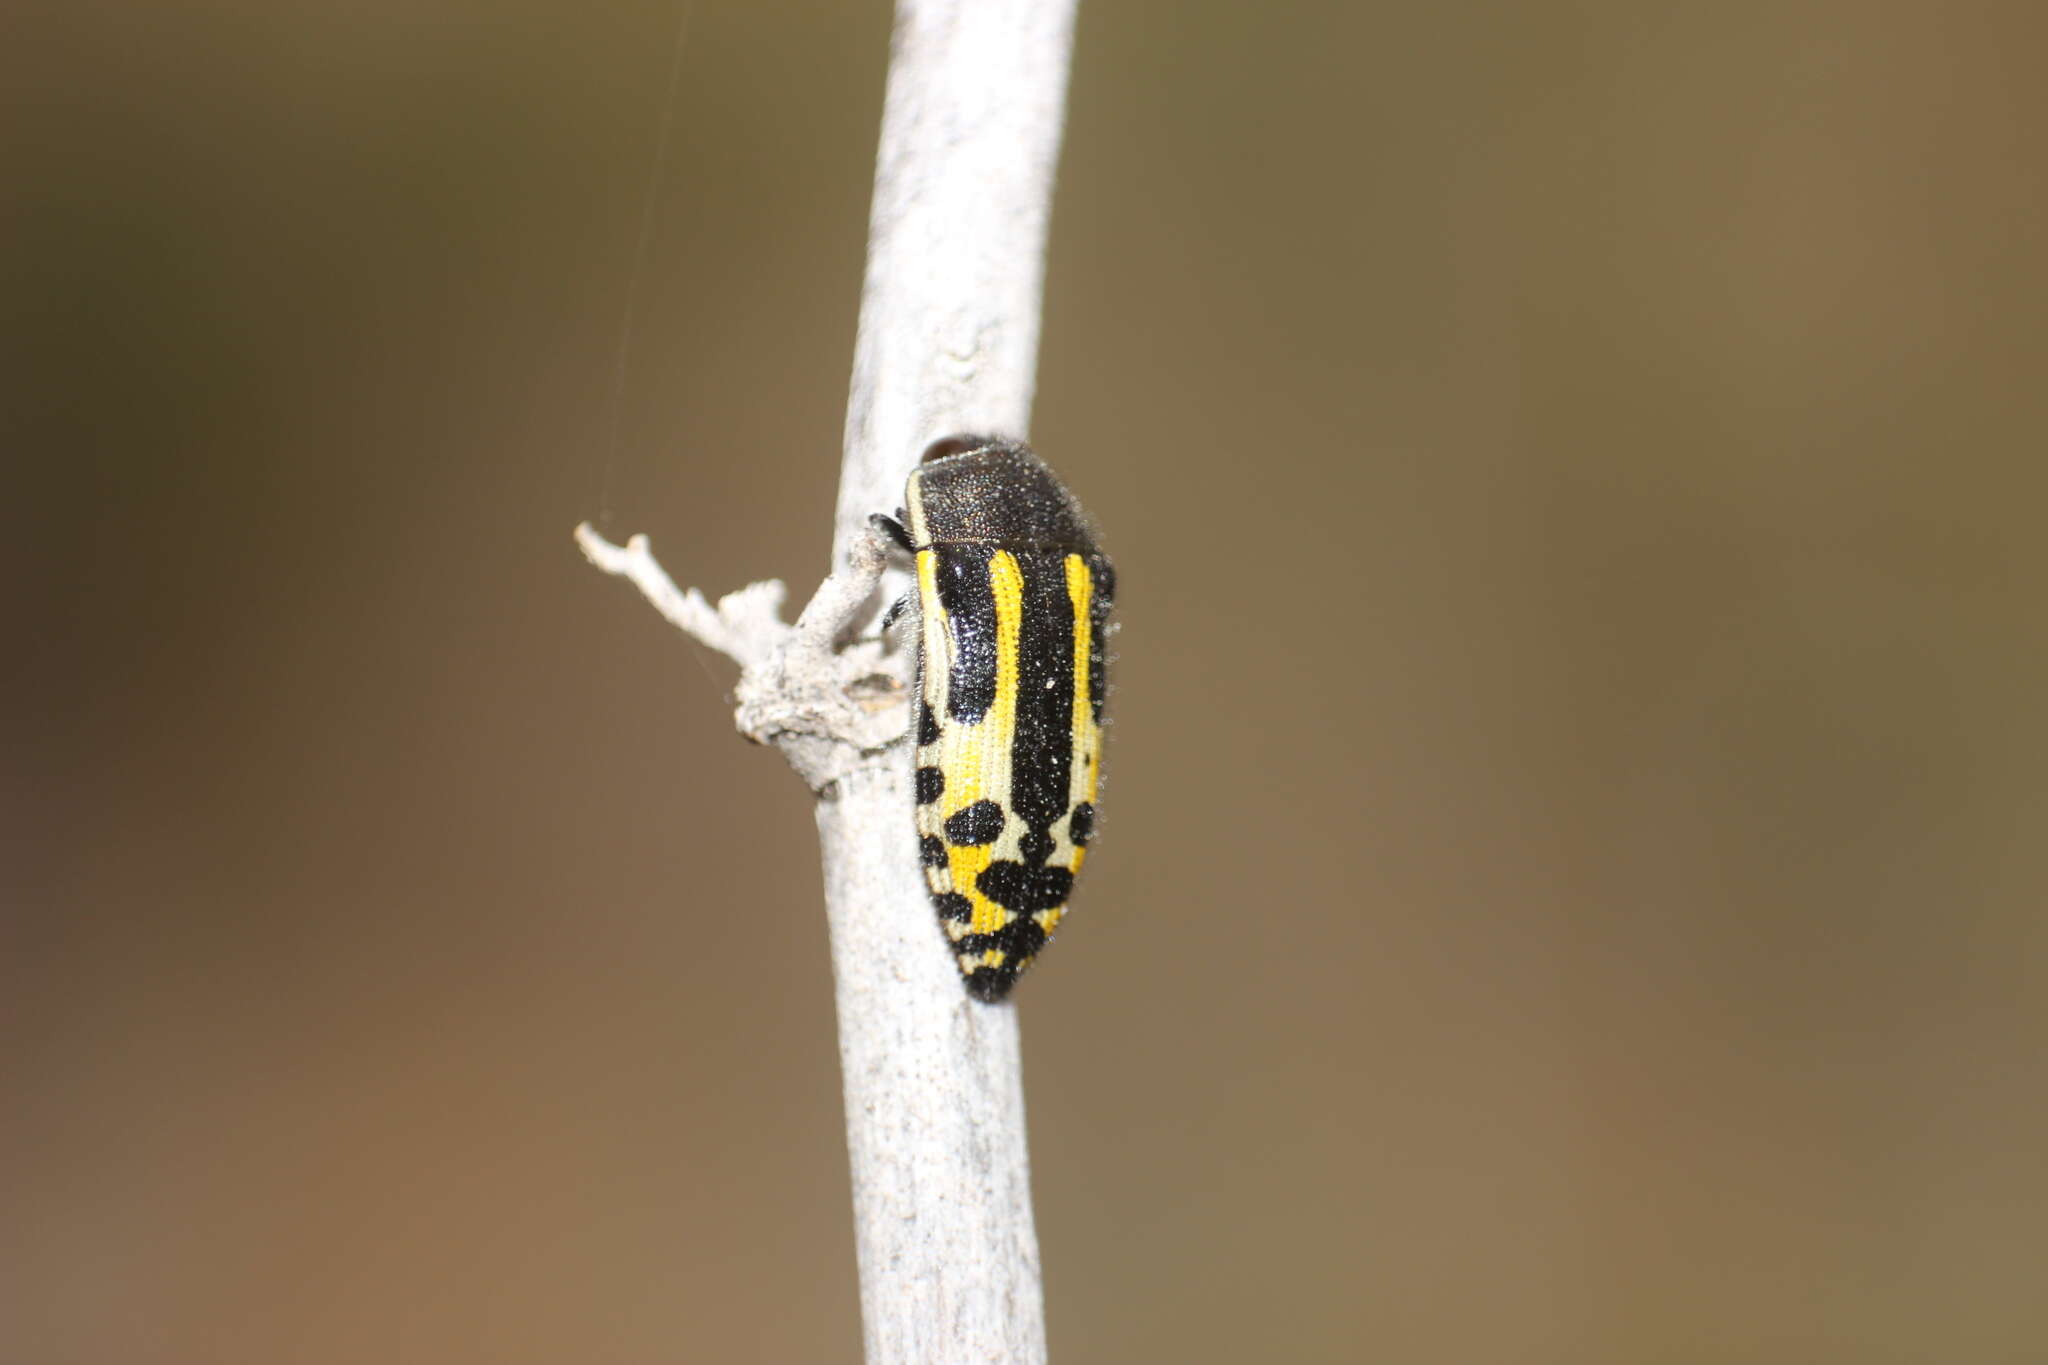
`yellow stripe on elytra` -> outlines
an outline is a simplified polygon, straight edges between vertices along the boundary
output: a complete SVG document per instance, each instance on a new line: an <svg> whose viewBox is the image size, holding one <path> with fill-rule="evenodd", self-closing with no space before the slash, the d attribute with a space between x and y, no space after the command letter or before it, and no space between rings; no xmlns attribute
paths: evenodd
<svg viewBox="0 0 2048 1365"><path fill-rule="evenodd" d="M1023 574L1014 554L998 550L990 559L989 574L997 621L997 658L996 691L990 719L996 723L999 752L1008 753L1014 731L1018 702L1022 618Z"/></svg>
<svg viewBox="0 0 2048 1365"><path fill-rule="evenodd" d="M1085 560L1079 555L1069 554L1064 561L1069 596L1073 606L1073 648L1074 670L1072 700L1072 734L1075 745L1074 768L1086 771L1084 800L1093 801L1096 793L1099 746L1090 696L1093 634L1089 615L1093 589L1092 575Z"/></svg>
<svg viewBox="0 0 2048 1365"><path fill-rule="evenodd" d="M953 648L952 629L937 592L939 558L936 552L927 548L916 553L915 566L920 601L923 605L924 659L922 700L935 717L948 717ZM957 790L970 779L978 786L980 778L978 756L970 752L963 759L957 734L942 727L940 739L928 748L920 745L919 762L932 762L947 774L948 790ZM962 868L956 871L950 862L924 869L934 895L972 887L971 878L978 869ZM916 824L920 834L943 841L946 807L937 802L917 807ZM966 933L968 926L947 920L946 932L955 939ZM913 485L912 517L919 512Z"/></svg>
<svg viewBox="0 0 2048 1365"><path fill-rule="evenodd" d="M927 680L928 699L936 716L946 718L950 686L950 671L955 650L951 635L951 626L938 593L938 554L929 549L918 552L917 565L920 599L931 608L924 625L928 634L936 634L947 642L944 650L930 650L933 666ZM939 821L954 811L981 798L986 781L980 749L973 743L956 743L957 736L942 739L940 763L946 778L945 801L939 812ZM970 736L977 727L968 727L963 735Z"/></svg>
<svg viewBox="0 0 2048 1365"><path fill-rule="evenodd" d="M1005 550L991 555L988 572L996 619L996 662L994 699L983 719L971 726L952 726L942 742L941 764L947 776L941 806L942 816L949 816L981 800L990 798L1007 808L1010 760L1018 703L1022 625L1023 574L1016 558ZM994 845L947 848L948 867L953 890L967 897L973 909L966 933L985 934L996 932L1016 918L1013 913L990 900L979 890L978 877L997 856ZM920 588L936 600L936 569L927 569L920 554Z"/></svg>
<svg viewBox="0 0 2048 1365"><path fill-rule="evenodd" d="M1078 554L1068 554L1064 563L1068 592L1073 608L1073 644L1072 769L1079 791L1070 791L1070 805L1095 801L1098 785L1101 738L1090 698L1093 637L1090 609L1094 587L1092 574L1086 560ZM1086 848L1074 844L1070 868L1077 874L1085 857Z"/></svg>

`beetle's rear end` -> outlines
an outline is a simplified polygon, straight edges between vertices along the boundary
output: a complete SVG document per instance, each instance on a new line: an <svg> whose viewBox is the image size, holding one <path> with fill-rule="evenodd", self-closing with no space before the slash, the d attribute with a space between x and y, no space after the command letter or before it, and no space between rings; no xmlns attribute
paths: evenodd
<svg viewBox="0 0 2048 1365"><path fill-rule="evenodd" d="M1101 760L1106 636L1115 578L1075 500L1027 446L991 438L955 438L936 446L908 481L906 508L922 623L916 749L916 821L923 864L935 905L971 995L990 1003L1003 999L1057 930L1093 832Z"/></svg>

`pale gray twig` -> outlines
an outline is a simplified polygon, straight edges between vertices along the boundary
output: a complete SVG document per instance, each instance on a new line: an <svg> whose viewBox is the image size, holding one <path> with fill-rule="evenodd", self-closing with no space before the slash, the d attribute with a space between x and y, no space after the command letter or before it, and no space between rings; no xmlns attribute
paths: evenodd
<svg viewBox="0 0 2048 1365"><path fill-rule="evenodd" d="M848 640L887 574L869 514L893 508L919 452L935 438L965 431L1026 435L1038 343L1043 254L1071 46L1073 0L898 0L836 514L834 569L794 626L781 622L782 584L755 583L710 606L697 591L679 592L648 553L644 536L616 548L584 526L577 537L594 564L633 580L669 621L741 663L737 725L752 738L779 746L815 792L832 944L867 1358L871 1365L1043 1362L1045 1349L1038 1251L1032 1218L1016 1008L969 999L935 921L917 862L909 754L893 743L907 728L904 662L871 637Z"/></svg>

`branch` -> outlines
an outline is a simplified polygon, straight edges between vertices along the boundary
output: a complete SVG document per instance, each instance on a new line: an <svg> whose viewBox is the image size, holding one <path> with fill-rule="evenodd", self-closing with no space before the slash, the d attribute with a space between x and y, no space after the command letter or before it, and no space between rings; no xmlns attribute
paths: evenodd
<svg viewBox="0 0 2048 1365"><path fill-rule="evenodd" d="M838 497L832 572L794 626L781 622L782 584L759 582L710 605L697 591L679 592L637 536L621 549L582 526L577 539L595 565L634 581L669 621L741 663L736 722L745 735L780 748L821 799L817 808L834 967L867 1360L872 1365L967 1361L1036 1365L1045 1359L1042 1295L1031 1206L1016 1009L969 999L938 926L916 858L910 764L898 742L907 732L905 665L877 639L847 639L891 573L868 517L895 507L917 455L935 438L966 431L1026 436L1034 382L1045 237L1067 82L1074 0L898 0Z"/></svg>
<svg viewBox="0 0 2048 1365"><path fill-rule="evenodd" d="M875 594L887 560L887 542L870 528L855 544L844 570L827 578L793 627L780 619L787 590L778 579L754 583L722 597L715 610L697 589L680 590L651 553L646 535L634 535L624 547L613 545L586 522L576 529L576 540L594 566L630 580L669 623L741 665L735 720L738 730L753 741L779 748L816 795L831 795L835 784L856 767L872 764L904 736L904 668L879 638L856 639L840 648L835 643L858 623Z"/></svg>

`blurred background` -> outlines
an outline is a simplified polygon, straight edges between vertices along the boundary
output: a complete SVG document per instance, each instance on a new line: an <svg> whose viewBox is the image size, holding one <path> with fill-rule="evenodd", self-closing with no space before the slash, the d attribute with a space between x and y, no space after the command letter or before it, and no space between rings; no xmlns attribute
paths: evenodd
<svg viewBox="0 0 2048 1365"><path fill-rule="evenodd" d="M1098 516L1124 580L1105 831L1059 946L1020 991L1052 1348L1057 1361L1977 1362L2046 1360L2048 733L2041 610L2044 35L2034 6L1831 3L1363 5L1090 2L1082 8L1033 437ZM695 4L643 271L633 271L678 10L667 0L578 7L503 0L21 7L5 55L6 460L14 507L0 1141L0 1360L59 1363L857 1361L859 1332L824 917L806 793L730 726L732 672L578 557L572 526L648 532L675 577L716 592L779 575L801 600L824 570L890 19L885 3Z"/></svg>

